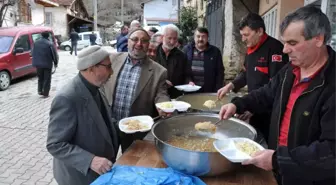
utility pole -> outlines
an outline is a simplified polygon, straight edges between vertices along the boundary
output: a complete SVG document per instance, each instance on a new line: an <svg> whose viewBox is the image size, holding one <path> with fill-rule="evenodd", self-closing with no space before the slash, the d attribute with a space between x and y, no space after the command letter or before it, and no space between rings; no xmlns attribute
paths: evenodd
<svg viewBox="0 0 336 185"><path fill-rule="evenodd" d="M180 14L181 16L180 11L181 7L180 0L177 0L178 6L177 12L178 10L177 14L178 18L178 22L180 25Z"/></svg>
<svg viewBox="0 0 336 185"><path fill-rule="evenodd" d="M124 25L124 0L121 0L121 24Z"/></svg>
<svg viewBox="0 0 336 185"><path fill-rule="evenodd" d="M93 0L94 14L94 30L92 31L98 31L97 20L98 22L97 18L98 20L97 11L97 0Z"/></svg>

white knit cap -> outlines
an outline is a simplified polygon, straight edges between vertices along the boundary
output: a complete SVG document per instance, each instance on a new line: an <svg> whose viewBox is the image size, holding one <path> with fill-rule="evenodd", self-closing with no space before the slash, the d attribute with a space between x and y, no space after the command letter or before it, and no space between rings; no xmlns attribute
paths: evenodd
<svg viewBox="0 0 336 185"><path fill-rule="evenodd" d="M97 64L101 62L111 54L104 49L97 45L93 45L95 46L90 46L86 48L79 52L77 59L77 69L80 70L84 70Z"/></svg>

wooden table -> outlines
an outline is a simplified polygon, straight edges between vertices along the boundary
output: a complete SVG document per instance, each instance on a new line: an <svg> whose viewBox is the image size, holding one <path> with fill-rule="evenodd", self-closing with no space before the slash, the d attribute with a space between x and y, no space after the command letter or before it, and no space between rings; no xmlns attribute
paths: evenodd
<svg viewBox="0 0 336 185"><path fill-rule="evenodd" d="M273 177L272 172L268 172L260 169L253 166L243 166L233 172L225 173L223 175L212 177L203 177L201 178L206 184L211 185L275 185L277 184ZM163 168L168 167L163 161L153 142L147 141L136 141L115 163L121 165L126 165L146 167Z"/></svg>

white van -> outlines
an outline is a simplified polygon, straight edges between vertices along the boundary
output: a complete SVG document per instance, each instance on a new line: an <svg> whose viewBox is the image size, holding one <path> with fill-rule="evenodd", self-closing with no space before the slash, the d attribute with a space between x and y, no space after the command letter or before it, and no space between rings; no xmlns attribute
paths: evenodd
<svg viewBox="0 0 336 185"><path fill-rule="evenodd" d="M93 33L91 32L80 32L82 33L78 33L79 37L79 39L77 43L77 49L79 50L84 48L90 45L90 35ZM71 41L70 39L67 41L65 41L61 43L60 48L66 50L66 51L70 51L71 49ZM95 31L94 33L95 33L97 37L96 42L98 45L102 45L102 39L100 34L99 31Z"/></svg>

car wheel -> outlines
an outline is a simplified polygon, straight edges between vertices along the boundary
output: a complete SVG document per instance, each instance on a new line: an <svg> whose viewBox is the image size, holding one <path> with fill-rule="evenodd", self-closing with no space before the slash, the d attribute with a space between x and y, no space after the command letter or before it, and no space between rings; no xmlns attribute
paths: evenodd
<svg viewBox="0 0 336 185"><path fill-rule="evenodd" d="M71 47L70 46L66 46L64 47L65 51L70 51L71 49Z"/></svg>
<svg viewBox="0 0 336 185"><path fill-rule="evenodd" d="M0 74L0 90L3 91L1 90L6 90L10 85L11 78L8 72L4 71L1 71Z"/></svg>

